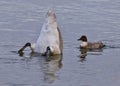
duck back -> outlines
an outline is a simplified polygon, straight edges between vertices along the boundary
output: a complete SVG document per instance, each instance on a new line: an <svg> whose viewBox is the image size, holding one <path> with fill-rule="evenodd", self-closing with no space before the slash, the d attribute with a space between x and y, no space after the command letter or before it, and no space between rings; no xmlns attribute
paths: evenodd
<svg viewBox="0 0 120 86"><path fill-rule="evenodd" d="M103 48L105 45L101 42L97 42L93 43L88 43L88 48L91 49L96 49Z"/></svg>

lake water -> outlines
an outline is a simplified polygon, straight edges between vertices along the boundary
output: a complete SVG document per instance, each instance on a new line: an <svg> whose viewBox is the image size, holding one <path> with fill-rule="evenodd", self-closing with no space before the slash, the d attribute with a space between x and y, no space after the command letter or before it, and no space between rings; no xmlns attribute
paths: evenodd
<svg viewBox="0 0 120 86"><path fill-rule="evenodd" d="M120 0L0 0L0 86L119 86L120 84ZM56 11L57 19L58 23L63 36L64 44L63 56L59 56L47 62L45 58L38 55L30 56L28 48L25 52L25 56L21 57L15 52L19 49L27 42L35 42L39 36L40 30L45 19L45 16L48 9L52 9ZM76 40L82 35L87 35L90 42L91 41L102 41L108 46L100 52L87 52L86 58L80 58L81 53L78 48L81 43Z"/></svg>

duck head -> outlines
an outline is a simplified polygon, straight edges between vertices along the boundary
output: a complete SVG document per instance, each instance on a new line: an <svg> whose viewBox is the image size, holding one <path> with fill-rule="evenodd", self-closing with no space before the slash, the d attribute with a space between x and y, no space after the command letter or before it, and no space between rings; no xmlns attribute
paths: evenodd
<svg viewBox="0 0 120 86"><path fill-rule="evenodd" d="M87 37L84 35L82 35L78 40L78 41L82 41L87 42Z"/></svg>
<svg viewBox="0 0 120 86"><path fill-rule="evenodd" d="M87 37L84 35L83 35L77 40L80 41L81 41L80 47L82 48L86 48L88 46Z"/></svg>

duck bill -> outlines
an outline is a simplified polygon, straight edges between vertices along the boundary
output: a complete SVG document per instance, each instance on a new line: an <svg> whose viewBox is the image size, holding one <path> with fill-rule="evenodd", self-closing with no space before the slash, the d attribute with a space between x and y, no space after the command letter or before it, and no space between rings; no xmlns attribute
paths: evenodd
<svg viewBox="0 0 120 86"><path fill-rule="evenodd" d="M80 38L76 40L80 41L82 39Z"/></svg>

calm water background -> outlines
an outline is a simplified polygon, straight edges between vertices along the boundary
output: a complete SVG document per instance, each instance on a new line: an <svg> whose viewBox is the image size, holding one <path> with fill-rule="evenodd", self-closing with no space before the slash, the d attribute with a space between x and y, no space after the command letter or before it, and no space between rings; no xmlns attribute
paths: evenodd
<svg viewBox="0 0 120 86"><path fill-rule="evenodd" d="M0 0L0 86L119 86L120 84L120 0ZM46 13L49 9L54 9L56 13L58 22L64 41L64 52L62 57L58 57L50 61L46 61L45 58L38 55L32 56L29 53L29 49L26 50L24 57L21 57L16 53L19 48L27 42L35 42L39 36L40 30L44 21ZM88 36L89 41L102 41L108 46L101 52L89 52L84 60L80 58L80 52L78 48L80 43L76 40L83 34Z"/></svg>

